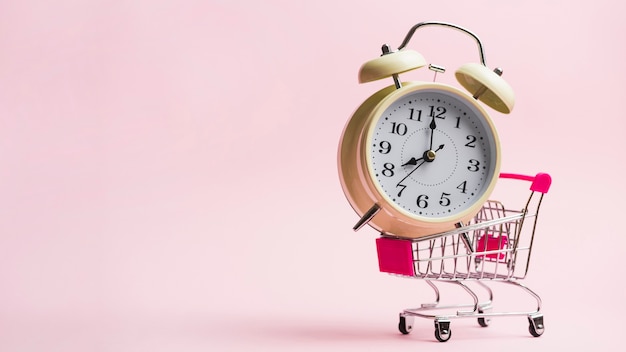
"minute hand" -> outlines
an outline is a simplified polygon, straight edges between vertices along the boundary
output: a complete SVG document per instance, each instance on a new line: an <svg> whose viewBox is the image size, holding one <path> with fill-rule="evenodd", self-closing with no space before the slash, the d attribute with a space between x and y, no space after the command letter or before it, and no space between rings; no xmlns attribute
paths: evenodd
<svg viewBox="0 0 626 352"><path fill-rule="evenodd" d="M444 144L442 144L434 151L429 150L424 153L424 157L414 160L417 161L421 160L421 162L403 178L397 183L396 187L399 187L402 182L406 179L422 165L426 162L426 157L427 153L431 152L433 153L432 157L428 161L431 162L434 160L434 153L444 148Z"/></svg>
<svg viewBox="0 0 626 352"><path fill-rule="evenodd" d="M416 160L422 160L416 167L397 183L396 187L399 187L402 182L406 179L422 165L426 162L423 158L418 159Z"/></svg>

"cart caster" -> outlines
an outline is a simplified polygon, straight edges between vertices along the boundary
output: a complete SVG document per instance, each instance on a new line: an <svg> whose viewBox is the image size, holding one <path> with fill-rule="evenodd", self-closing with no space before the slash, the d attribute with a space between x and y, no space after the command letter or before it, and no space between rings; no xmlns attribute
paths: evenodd
<svg viewBox="0 0 626 352"><path fill-rule="evenodd" d="M544 332L545 328L544 327L543 319L543 315L539 314L540 315L531 315L528 317L529 325L529 331L532 336L537 337L541 336Z"/></svg>
<svg viewBox="0 0 626 352"><path fill-rule="evenodd" d="M413 317L408 317L401 315L400 316L398 328L400 332L404 335L408 334L412 331L413 325Z"/></svg>
<svg viewBox="0 0 626 352"><path fill-rule="evenodd" d="M488 327L491 319L487 317L479 317L478 319L477 317L478 324L482 327ZM485 313L484 310L480 309L478 311L479 314L483 314Z"/></svg>
<svg viewBox="0 0 626 352"><path fill-rule="evenodd" d="M482 317L480 317L476 320L478 320L478 324L482 327L488 327L489 325L489 319Z"/></svg>
<svg viewBox="0 0 626 352"><path fill-rule="evenodd" d="M439 320L435 320L435 335L436 339L440 342L445 342L449 340L451 336L450 323L450 321Z"/></svg>

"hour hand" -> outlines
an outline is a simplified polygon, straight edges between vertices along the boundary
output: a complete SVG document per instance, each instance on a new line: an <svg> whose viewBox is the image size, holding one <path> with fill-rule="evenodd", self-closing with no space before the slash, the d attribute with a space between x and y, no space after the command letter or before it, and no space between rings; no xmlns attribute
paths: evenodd
<svg viewBox="0 0 626 352"><path fill-rule="evenodd" d="M401 166L413 165L417 165L418 162L424 159L422 158L424 157L420 158L417 159L413 157L411 159L402 165Z"/></svg>

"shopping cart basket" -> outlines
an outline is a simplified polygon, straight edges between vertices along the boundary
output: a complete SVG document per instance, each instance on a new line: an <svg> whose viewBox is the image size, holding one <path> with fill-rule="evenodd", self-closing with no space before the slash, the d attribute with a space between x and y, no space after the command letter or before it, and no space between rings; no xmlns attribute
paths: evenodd
<svg viewBox="0 0 626 352"><path fill-rule="evenodd" d="M499 201L487 201L479 212L468 225L461 224L454 230L414 239L392 237L384 234L376 240L380 271L404 277L422 279L434 290L436 298L434 303L423 304L418 308L406 309L399 314L399 331L407 335L412 329L414 317L434 319L436 339L444 343L451 338L450 320L457 318L475 317L481 326L486 327L490 317L511 315L528 316L530 335L537 337L544 333L543 315L540 311L541 307L541 298L534 292L517 281L526 278L528 270L540 205L544 195L549 189L552 180L548 174L540 173L535 176L502 173L499 178L531 181L530 194L525 206L520 210L507 209ZM486 285L487 281L499 281L518 287L533 297L537 303L537 309L530 311L508 312L492 312L493 291ZM473 304L440 306L440 292L434 282L448 282L459 286L473 298ZM487 292L489 299L481 302L475 291L465 284L470 279Z"/></svg>

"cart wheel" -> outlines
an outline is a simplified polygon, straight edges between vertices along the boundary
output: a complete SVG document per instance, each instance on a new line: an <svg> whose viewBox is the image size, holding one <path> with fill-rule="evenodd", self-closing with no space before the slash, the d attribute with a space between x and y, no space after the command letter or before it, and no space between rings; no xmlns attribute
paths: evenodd
<svg viewBox="0 0 626 352"><path fill-rule="evenodd" d="M487 319L483 317L480 317L476 320L478 320L478 324L482 327L488 327L489 325L489 319Z"/></svg>
<svg viewBox="0 0 626 352"><path fill-rule="evenodd" d="M435 324L435 335L436 339L440 342L445 342L449 340L451 336L450 323L449 321L437 321L436 319Z"/></svg>
<svg viewBox="0 0 626 352"><path fill-rule="evenodd" d="M486 317L479 317L478 319L477 317L478 324L482 327L488 327L489 325L490 319ZM483 314L485 312L481 309L479 309L478 312L479 314Z"/></svg>
<svg viewBox="0 0 626 352"><path fill-rule="evenodd" d="M400 315L399 323L398 328L401 333L405 335L409 334L412 330L412 319L408 319L404 316Z"/></svg>
<svg viewBox="0 0 626 352"><path fill-rule="evenodd" d="M537 315L533 316L529 316L528 318L529 324L529 331L532 336L537 337L541 336L544 332L543 315Z"/></svg>

